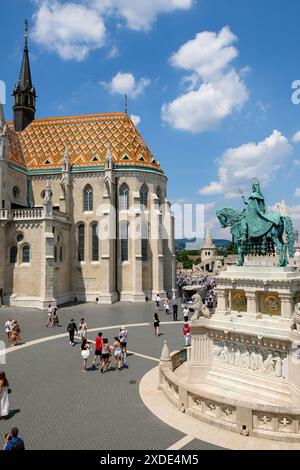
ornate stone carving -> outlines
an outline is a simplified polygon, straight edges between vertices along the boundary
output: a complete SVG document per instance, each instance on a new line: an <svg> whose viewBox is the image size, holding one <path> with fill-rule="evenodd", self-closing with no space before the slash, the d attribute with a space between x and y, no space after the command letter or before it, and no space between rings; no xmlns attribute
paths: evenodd
<svg viewBox="0 0 300 470"><path fill-rule="evenodd" d="M216 364L227 365L249 371L259 372L262 374L268 375L280 378L287 378L287 373L286 368L287 354L263 349L259 349L255 347L246 345L240 345L234 344L228 341L214 341L213 350L213 363ZM246 340L247 345L249 341Z"/></svg>
<svg viewBox="0 0 300 470"><path fill-rule="evenodd" d="M297 303L295 306L293 315L292 320L291 329L292 331L296 331L299 335L300 333L300 303Z"/></svg>
<svg viewBox="0 0 300 470"><path fill-rule="evenodd" d="M197 293L192 296L192 299L193 303L188 305L190 306L189 307L194 309L195 314L193 315L191 319L193 320L197 320L201 317L210 318L210 313L208 309L203 303L200 294Z"/></svg>

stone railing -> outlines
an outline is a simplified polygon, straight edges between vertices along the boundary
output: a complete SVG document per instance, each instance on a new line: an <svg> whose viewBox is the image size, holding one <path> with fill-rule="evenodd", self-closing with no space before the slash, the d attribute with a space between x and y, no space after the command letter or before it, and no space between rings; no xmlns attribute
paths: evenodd
<svg viewBox="0 0 300 470"><path fill-rule="evenodd" d="M292 442L300 442L300 407L269 405L261 403L249 402L243 401L243 397L239 400L225 397L211 391L200 390L198 386L188 382L181 377L176 371L185 361L183 351L177 351L168 355L170 360L161 361L159 369L159 387L166 397L178 410L204 422L232 432L263 438ZM189 356L189 350L186 355Z"/></svg>
<svg viewBox="0 0 300 470"><path fill-rule="evenodd" d="M43 216L43 209L39 208L30 208L26 209L15 209L11 211L14 220L19 219L38 219L36 218L41 219Z"/></svg>
<svg viewBox="0 0 300 470"><path fill-rule="evenodd" d="M0 212L0 220L10 220L12 216L11 213L11 211L6 209L1 209Z"/></svg>

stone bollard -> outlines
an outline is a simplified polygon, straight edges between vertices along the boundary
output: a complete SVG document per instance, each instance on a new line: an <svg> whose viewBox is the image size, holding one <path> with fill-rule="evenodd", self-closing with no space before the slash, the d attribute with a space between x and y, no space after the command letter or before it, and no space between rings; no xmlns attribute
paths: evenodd
<svg viewBox="0 0 300 470"><path fill-rule="evenodd" d="M164 369L168 369L172 370L172 362L168 346L167 342L165 339L160 359L159 370L159 385L162 385L164 382L164 377L162 371Z"/></svg>

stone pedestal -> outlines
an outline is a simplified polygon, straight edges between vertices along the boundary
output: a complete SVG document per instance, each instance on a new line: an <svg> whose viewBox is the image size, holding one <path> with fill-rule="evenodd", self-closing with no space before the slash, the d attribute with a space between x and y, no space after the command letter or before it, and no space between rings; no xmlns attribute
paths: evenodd
<svg viewBox="0 0 300 470"><path fill-rule="evenodd" d="M177 365L174 360L172 370L161 369L161 379L165 385L166 396L171 393L171 401L180 409L184 404L184 411L198 419L240 434L300 443L300 333L296 330L291 332L292 315L295 299L299 299L300 283L300 273L292 268L249 267L232 267L217 277L218 307L215 315L210 319L201 318L191 322L192 342L187 364Z"/></svg>
<svg viewBox="0 0 300 470"><path fill-rule="evenodd" d="M191 383L198 383L202 381L205 377L208 371L212 364L212 358L213 344L211 340L208 335L207 327L209 324L209 320L202 318L198 320L191 321L192 337L191 348L189 366L189 379Z"/></svg>

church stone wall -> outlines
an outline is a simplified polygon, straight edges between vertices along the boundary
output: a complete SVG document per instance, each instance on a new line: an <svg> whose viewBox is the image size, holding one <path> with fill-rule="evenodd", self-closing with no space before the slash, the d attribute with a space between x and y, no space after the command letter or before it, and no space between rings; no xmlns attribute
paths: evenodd
<svg viewBox="0 0 300 470"><path fill-rule="evenodd" d="M24 298L39 298L42 294L42 280L41 273L44 262L44 258L42 254L42 248L43 230L41 222L23 222L18 223L10 223L7 227L6 247L5 258L5 293L9 298L9 303L13 303L11 297L16 296ZM25 245L30 246L30 258L29 263L22 263L22 250ZM10 252L12 246L17 247L17 259L16 263L11 263ZM22 241L18 242L16 238L18 234L24 237Z"/></svg>
<svg viewBox="0 0 300 470"><path fill-rule="evenodd" d="M11 168L8 168L5 181L3 182L5 186L5 193L6 207L11 209L11 204L17 204L21 206L27 206L27 175L20 171L15 170ZM14 194L14 188L18 188L17 195L15 198Z"/></svg>

